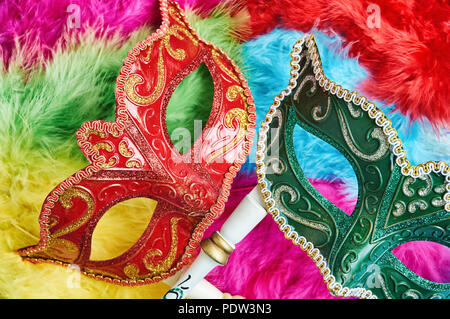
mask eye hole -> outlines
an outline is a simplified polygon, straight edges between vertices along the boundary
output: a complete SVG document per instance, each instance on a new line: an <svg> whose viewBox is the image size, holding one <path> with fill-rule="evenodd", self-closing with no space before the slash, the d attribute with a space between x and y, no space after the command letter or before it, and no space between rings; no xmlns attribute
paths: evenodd
<svg viewBox="0 0 450 319"><path fill-rule="evenodd" d="M395 248L392 252L406 267L422 278L435 282L442 283L450 283L450 248L438 243L427 241L414 241L410 242L404 243Z"/></svg>
<svg viewBox="0 0 450 319"><path fill-rule="evenodd" d="M102 217L98 222L94 230L92 235L90 260L98 261L111 259L120 256L133 246L143 234L150 221L157 204L157 201L147 198L134 198L119 203L110 208Z"/></svg>
<svg viewBox="0 0 450 319"><path fill-rule="evenodd" d="M295 125L293 132L293 146L298 163L305 176L316 189L318 191L331 202L349 215L353 212L356 205L358 188L358 182L354 171L348 160L336 148L305 130L299 125Z"/></svg>
<svg viewBox="0 0 450 319"><path fill-rule="evenodd" d="M167 130L173 144L182 155L186 154L191 148L196 139L199 137L208 120L214 99L214 82L209 70L205 63L201 63L198 68L183 79L179 84L173 93L167 106L166 115Z"/></svg>

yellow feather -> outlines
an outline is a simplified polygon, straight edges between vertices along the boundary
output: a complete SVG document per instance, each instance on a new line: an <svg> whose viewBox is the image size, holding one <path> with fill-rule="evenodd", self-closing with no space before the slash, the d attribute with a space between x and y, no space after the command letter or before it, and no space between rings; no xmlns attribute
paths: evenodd
<svg viewBox="0 0 450 319"><path fill-rule="evenodd" d="M157 298L161 298L170 287L162 282L154 284L134 287L125 287L112 284L93 279L80 274L75 268L68 268L46 263L40 264L34 264L22 260L15 250L27 246L35 244L39 241L39 231L38 218L43 200L50 191L60 182L77 170L83 167L87 164L80 160L44 159L41 154L30 151L20 151L22 159L12 158L0 161L0 230L1 234L0 239L0 298ZM141 235L157 202L146 199L137 199L124 202L120 207L123 215L113 212L107 212L99 230L96 229L95 246L97 250L105 247L105 254L117 255L126 248L123 244L114 244L125 242L125 246ZM129 237L128 243L118 238L123 239Z"/></svg>

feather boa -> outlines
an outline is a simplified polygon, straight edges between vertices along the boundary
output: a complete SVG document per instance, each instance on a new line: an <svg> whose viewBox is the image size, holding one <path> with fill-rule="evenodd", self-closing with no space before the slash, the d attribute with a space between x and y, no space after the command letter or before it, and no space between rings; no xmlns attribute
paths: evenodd
<svg viewBox="0 0 450 319"><path fill-rule="evenodd" d="M42 203L49 191L67 177L88 164L77 146L74 134L83 122L98 119L113 120L115 101L114 89L117 77L127 52L138 42L153 32L154 28L143 23L147 18L142 20L129 25L130 32L125 36L119 29L121 23L111 19L111 24L117 23L115 31L107 32L100 26L87 26L72 33L65 31L51 39L43 38L36 42L22 41L20 36L16 37L13 43L5 43L3 52L11 52L4 56L4 71L0 76L0 142L2 146L0 154L0 225L0 297L5 298L159 298L170 288L163 283L130 288L112 285L79 275L75 270L49 264L34 265L24 261L13 251L37 243L39 239L38 217ZM238 63L242 61L238 39L246 29L246 11L237 11L235 6L226 7L220 6L207 14L190 11L186 14L202 37L217 44ZM139 225L149 219L138 212L147 211L145 202L126 202L122 209L127 212L120 220L108 219L102 226L103 235L95 245L117 252L121 247L110 247L114 243L125 239L116 237L118 224L129 233L122 234L126 238L133 234ZM183 114L187 120L197 119L196 107L186 112L186 96L174 94L174 114ZM195 76L191 83L182 82L180 86L183 94L183 86L188 86L195 94L201 94L202 81L196 81ZM44 25L61 25L65 19L65 15L48 16ZM106 11L107 7L98 8L95 3L89 3L91 7L83 8L88 12ZM40 14L32 17L26 26L34 32L33 21L38 25ZM52 9L50 4L42 4L35 9L42 13ZM73 281L80 283L68 290L68 283ZM179 119L168 115L174 126ZM141 14L148 9L141 8L135 14ZM14 22L16 14L8 17ZM47 49L42 51L43 41ZM30 34L26 29L22 35Z"/></svg>
<svg viewBox="0 0 450 319"><path fill-rule="evenodd" d="M309 0L305 1L287 0L277 0L268 2L253 0L249 0L249 5L254 33L256 35L272 29L278 25L306 32L314 27L331 33L335 32L343 36L345 45L351 45L349 50L350 56L355 57L370 71L370 76L361 85L361 90L372 98L384 101L388 104L395 104L398 110L416 120L428 119L436 128L440 125L448 127L450 119L450 111L447 106L450 96L449 86L450 56L450 26L449 21L450 5L447 1L434 0L425 2L420 0L404 1L385 0L374 3L369 0ZM272 15L271 19L263 19L268 15ZM266 12L261 20L260 13Z"/></svg>
<svg viewBox="0 0 450 319"><path fill-rule="evenodd" d="M284 238L269 215L239 244L225 267L218 267L206 278L229 293L242 295L247 298L333 298L329 293L317 268L305 253ZM302 32L277 28L272 31L243 44L245 63L248 67L249 85L254 97L257 110L257 123L262 121L273 98L288 84L290 67L290 52L293 45L301 36ZM356 177L352 168L345 158L334 148L303 130L294 131L294 143L300 165L311 182L324 196L349 215L356 204L357 190ZM404 116L391 105L382 108L389 116L403 141L409 158L413 163L420 163L432 158L449 159L449 135L436 136L430 123L410 123L410 119ZM325 73L332 80L351 90L357 88L360 82L367 78L369 72L356 60L348 57L349 47L344 48L342 38L336 35L332 36L316 31L315 36ZM425 278L439 282L448 282L450 270L450 249L442 245L423 242L412 242L397 247L393 253L412 270ZM226 211L228 215L237 204L230 200ZM244 191L249 188L242 185L236 185L236 191L239 187ZM430 263L421 263L420 260L428 260ZM225 213L218 224L227 217Z"/></svg>
<svg viewBox="0 0 450 319"><path fill-rule="evenodd" d="M23 262L14 250L37 242L39 233L37 220L42 202L48 192L62 180L87 164L76 143L74 134L83 122L97 119L114 120L114 88L117 75L128 50L157 27L159 17L155 1L101 0L60 1L48 0L38 2L13 0L0 4L0 52L2 57L0 81L0 171L0 227L3 235L0 239L0 298L158 298L169 288L163 283L138 287L120 287L81 276L79 285L67 290L69 282L76 278L76 271L49 264L35 265ZM289 83L289 52L302 33L316 26L316 34L325 72L331 79L350 89L363 88L389 116L399 133L410 160L416 164L430 159L450 161L450 132L441 124L448 120L448 110L441 107L448 101L448 77L441 78L444 88L426 87L426 92L433 101L427 102L425 93L409 104L418 95L412 88L424 79L424 70L431 65L430 83L435 83L444 70L448 70L448 37L439 43L433 42L436 27L449 34L443 17L446 6L433 0L432 8L411 17L413 5L420 6L416 1L409 2L404 13L398 15L398 9L386 14L397 2L386 2L382 5L383 23L389 23L389 28L376 37L372 30L359 29L349 23L353 19L360 24L360 16L353 16L346 6L349 1L342 1L340 8L328 16L325 1L284 1L282 5L252 0L245 2L252 18L249 22L245 8L237 2L182 0L180 4L195 11L187 14L201 36L221 47L238 63L248 79L257 107L257 122L260 123L273 99ZM227 266L214 269L207 279L224 291L250 298L331 298L315 266L306 254L286 240L270 217L266 217L238 246ZM296 148L303 151L297 156L314 186L332 202L349 214L354 208L356 193L356 180L353 172L337 151L301 130L296 133ZM406 265L424 277L436 281L449 282L449 250L442 246L411 243L398 247L394 252ZM236 179L225 212L208 230L206 236L219 227L240 201L256 185L254 151ZM431 53L428 65L421 65L419 53L413 65L410 60L390 60L389 52L411 53L403 47L409 33L429 34L424 41L417 40L418 50ZM189 107L177 102L188 92L192 93L191 100L202 93L196 89L188 90L180 86L181 91L173 96L174 113L195 119L204 117L206 111L201 101ZM146 202L126 205L124 211L130 212L121 221L130 231L144 221L129 218L145 208ZM81 28L67 29L68 3L80 5ZM390 32L399 37L400 44L395 50L384 44ZM113 237L117 221L111 220L104 225L105 239ZM168 115L168 125L176 127L185 122L183 118ZM378 69L404 73L399 77L387 78ZM410 18L412 27L408 32L395 33L395 28L404 29ZM185 84L203 86L195 75L191 83ZM447 47L445 52L431 51L440 48L438 44ZM100 238L98 245L105 248L108 244ZM250 26L253 31L253 39L248 42ZM326 161L317 162L319 152ZM424 30L417 30L421 22L425 23Z"/></svg>

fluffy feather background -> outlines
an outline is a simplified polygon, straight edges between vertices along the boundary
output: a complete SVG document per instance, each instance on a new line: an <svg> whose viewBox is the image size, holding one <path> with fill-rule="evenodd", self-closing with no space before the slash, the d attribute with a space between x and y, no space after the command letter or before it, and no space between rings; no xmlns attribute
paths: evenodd
<svg viewBox="0 0 450 319"><path fill-rule="evenodd" d="M335 32L343 36L343 46L349 45L349 55L356 58L370 71L370 76L360 85L363 92L375 99L381 100L389 104L396 104L397 108L415 120L429 119L434 125L449 125L450 111L447 107L450 95L448 88L450 83L450 53L448 49L450 45L450 5L448 1L432 0L428 1L410 0L406 1L390 0L379 1L361 0L307 0L303 1L289 0L261 1L257 0L248 0L248 7L251 13L254 36L271 30L278 25L306 32L314 27L331 33ZM379 17L379 27L373 24Z"/></svg>
<svg viewBox="0 0 450 319"><path fill-rule="evenodd" d="M269 215L237 246L227 266L214 269L207 278L225 291L243 295L248 298L332 298L314 264L305 253L284 238ZM290 59L289 54L294 43L301 37L302 33L298 31L276 28L270 32L243 44L245 60L248 67L249 83L257 109L257 123L261 122L267 111L267 105L272 104L273 97L286 87L289 79ZM351 213L356 202L357 190L356 176L350 165L338 151L303 130L297 130L294 136L298 160L305 174L316 188L328 199L347 213ZM430 123L413 122L390 105L382 108L389 116L403 141L405 149L412 162L421 163L430 158L436 158L448 161L450 154L450 135L435 135ZM343 40L339 35L329 36L316 30L315 36L325 73L332 80L343 85L346 89L355 89L361 81L366 79L368 72L354 59L348 57L348 48L342 48ZM410 268L425 278L439 282L450 282L450 250L444 246L420 242L404 244L396 248L394 254ZM230 200L230 208L220 220L225 220L227 214L236 204ZM430 263L424 263L420 261L425 259Z"/></svg>
<svg viewBox="0 0 450 319"><path fill-rule="evenodd" d="M162 284L130 288L116 286L81 277L80 288L67 289L67 282L74 274L73 270L47 264L37 265L22 262L14 250L37 242L39 233L37 220L43 200L53 187L87 163L78 148L74 134L83 122L96 119L113 120L115 81L127 51L136 43L154 30L159 22L156 1L47 0L38 2L17 0L0 3L0 46L3 60L0 81L0 230L0 297L10 298L159 298L168 287ZM331 79L350 89L360 88L387 113L398 131L410 160L416 164L430 159L450 161L450 134L448 129L449 37L448 4L433 0L427 8L417 1L382 1L381 6L382 28L374 30L366 28L367 1L259 1L231 2L186 0L179 3L196 10L187 16L201 35L224 49L243 69L255 99L259 125L274 97L287 85L289 77L289 52L302 33L314 27L325 72ZM238 246L227 266L214 269L207 279L225 291L249 298L332 298L314 265L302 251L285 239L268 215ZM355 202L356 182L353 172L335 149L299 130L296 140L300 163L315 187L344 211L351 213ZM448 249L441 246L417 244L396 248L395 254L419 274L436 281L449 282L450 265ZM243 197L256 184L253 153L236 180L225 212L207 232L206 236L219 227ZM145 221L130 218L147 207L144 202L128 206L124 211L130 212L121 220L130 229ZM68 4L80 5L81 28L67 29ZM188 113L184 104L175 102L179 99L174 93L173 100L189 118L203 117L205 110L194 105ZM112 224L106 227L103 245L117 232ZM174 127L184 120L169 116ZM419 92L415 88L423 83L425 89ZM181 88L179 93L182 98L188 90ZM318 161L318 152L326 161Z"/></svg>
<svg viewBox="0 0 450 319"><path fill-rule="evenodd" d="M38 216L42 203L49 191L68 176L87 164L76 143L75 132L83 122L96 119L114 120L115 97L114 93L115 81L128 50L154 30L142 22L153 20L148 7L137 7L137 13L125 12L132 17L111 19L108 25L88 25L99 11L105 14L111 3L102 9L97 8L101 3L88 1L79 5L87 12L81 29L65 30L65 7L52 6L53 2L36 4L17 1L13 6L16 11L4 14L13 26L19 20L25 25L15 30L14 41L8 41L9 28L3 32L3 71L0 77L0 211L0 296L6 298L160 298L168 288L164 283L133 288L115 286L84 277L80 278L80 288L67 289L67 282L73 278L74 271L53 265L35 265L21 260L14 250L37 243L39 237ZM233 6L221 7L202 18L201 11L187 14L201 36L216 43L237 62L241 61L238 37L246 32L245 13ZM134 203L123 208L129 213L120 220L124 229L131 233L142 220L131 216L139 216L138 212L147 211L146 202ZM111 224L103 229L104 234L99 245L110 246L118 229ZM38 38L41 33L46 33L47 26L53 26L56 30L52 38ZM47 14L46 22L41 27L37 26L41 15L32 14L33 10L40 10L41 14ZM174 95L171 99L178 100L178 108L184 108L186 95ZM121 28L122 18L129 21L126 35ZM117 0L115 8L122 8L124 3ZM94 12L91 20L89 12ZM139 15L147 18L138 19Z"/></svg>

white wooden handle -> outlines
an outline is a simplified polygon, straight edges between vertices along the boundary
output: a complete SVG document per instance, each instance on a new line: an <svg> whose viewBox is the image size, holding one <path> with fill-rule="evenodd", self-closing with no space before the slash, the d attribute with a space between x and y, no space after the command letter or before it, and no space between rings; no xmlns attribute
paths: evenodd
<svg viewBox="0 0 450 319"><path fill-rule="evenodd" d="M217 266L226 264L229 255L234 249L236 244L240 241L265 217L266 213L260 192L257 186L247 195L225 222L219 232L215 232L211 237L202 241L202 250L194 262L181 276L164 297L166 299L180 299L190 297L192 290L211 270ZM211 291L211 295L204 295L204 299L214 298L214 294Z"/></svg>

